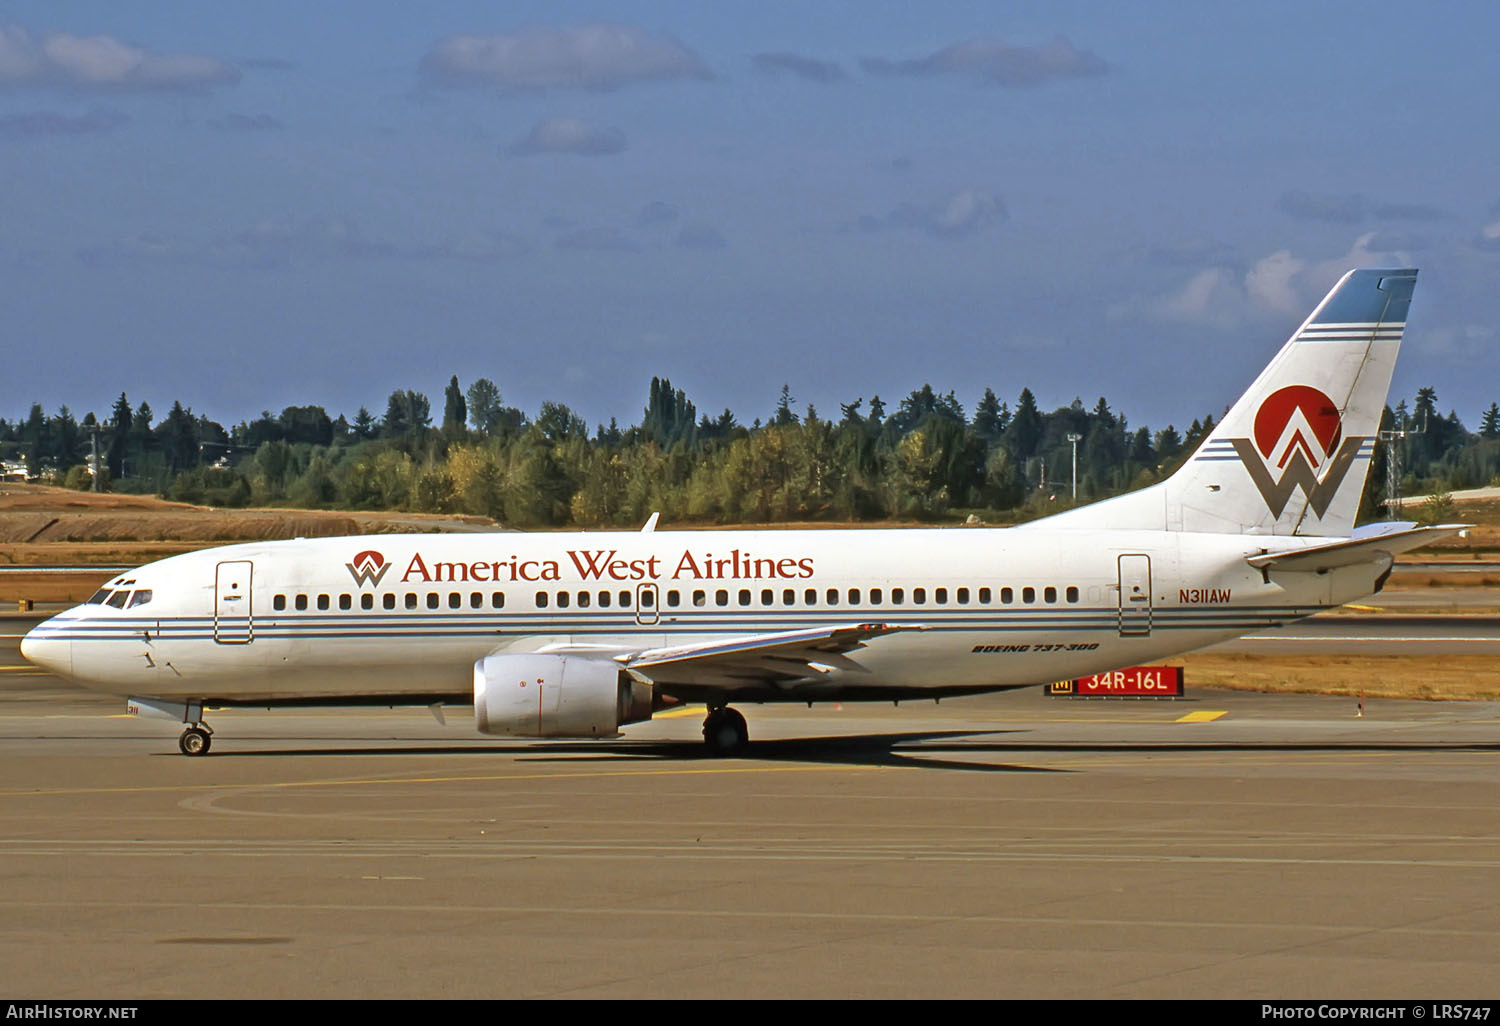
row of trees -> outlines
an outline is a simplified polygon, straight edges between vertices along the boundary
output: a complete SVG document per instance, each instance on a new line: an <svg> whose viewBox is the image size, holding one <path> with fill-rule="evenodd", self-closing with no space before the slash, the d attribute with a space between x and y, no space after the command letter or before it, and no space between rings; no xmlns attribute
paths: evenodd
<svg viewBox="0 0 1500 1026"><path fill-rule="evenodd" d="M545 402L534 417L505 404L498 386L483 378L463 390L455 376L445 390L441 422L434 423L429 398L412 390L394 391L379 419L362 407L351 421L317 406L295 406L226 428L176 403L158 424L147 402L134 408L122 393L107 418L76 421L66 407L49 417L35 404L24 421L0 422L0 447L23 457L34 474L48 471L73 487L89 487L88 454L97 443L104 478L114 487L214 505L294 505L476 513L518 526L636 524L658 509L670 520L745 522L903 518L934 519L969 511L1011 511L1024 517L1070 502L1075 455L1080 502L1152 483L1173 470L1214 427L1209 415L1184 430L1132 428L1101 396L1091 409L1079 401L1046 413L1024 387L1013 409L988 388L970 417L952 390L944 395L923 384L890 409L878 396L841 405L838 419L822 418L810 404L800 412L787 386L767 419L743 425L731 411L702 416L685 394L666 379L653 379L640 423L623 429L614 422L593 430L565 404ZM1439 415L1434 389L1388 411L1383 429L1406 429L1396 439L1404 493L1482 485L1500 479L1500 408L1491 403L1475 436L1453 414ZM1378 469L1370 481L1371 508L1386 489ZM1375 467L1386 466L1380 446Z"/></svg>

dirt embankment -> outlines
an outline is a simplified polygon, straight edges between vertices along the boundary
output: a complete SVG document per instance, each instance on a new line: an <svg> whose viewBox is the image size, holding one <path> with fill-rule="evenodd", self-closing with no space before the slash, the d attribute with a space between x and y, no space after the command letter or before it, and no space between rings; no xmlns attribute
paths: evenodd
<svg viewBox="0 0 1500 1026"><path fill-rule="evenodd" d="M494 531L498 527L487 518L400 513L262 509L238 510L191 506L147 496L83 493L53 487L7 483L0 486L0 567L49 566L131 566L206 547L237 542L407 532ZM94 572L33 574L9 570L0 574L0 601L11 603L24 599L40 602L78 601L88 596L111 575Z"/></svg>
<svg viewBox="0 0 1500 1026"><path fill-rule="evenodd" d="M0 562L34 562L25 546L56 544L149 543L175 542L194 547L210 544L303 537L331 537L365 533L495 530L497 526L487 518L401 513L265 509L244 510L201 507L144 496L84 493L43 486L8 484L0 487Z"/></svg>

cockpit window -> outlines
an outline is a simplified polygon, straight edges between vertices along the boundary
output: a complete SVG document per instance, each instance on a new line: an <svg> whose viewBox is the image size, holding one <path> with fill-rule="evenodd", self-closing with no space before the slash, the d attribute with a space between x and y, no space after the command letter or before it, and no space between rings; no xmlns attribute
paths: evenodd
<svg viewBox="0 0 1500 1026"><path fill-rule="evenodd" d="M130 594L128 590L117 590L108 597L105 604L112 607L121 609L125 608L127 600Z"/></svg>
<svg viewBox="0 0 1500 1026"><path fill-rule="evenodd" d="M129 602L129 608L140 606L150 602L153 594L151 589L138 589L132 595Z"/></svg>
<svg viewBox="0 0 1500 1026"><path fill-rule="evenodd" d="M104 604L112 590L106 587L99 590L84 603L86 604Z"/></svg>

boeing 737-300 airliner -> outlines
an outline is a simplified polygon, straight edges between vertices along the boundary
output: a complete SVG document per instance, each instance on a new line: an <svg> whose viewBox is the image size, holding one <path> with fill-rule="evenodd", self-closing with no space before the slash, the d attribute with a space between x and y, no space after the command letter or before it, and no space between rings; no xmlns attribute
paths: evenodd
<svg viewBox="0 0 1500 1026"><path fill-rule="evenodd" d="M1380 590L1397 554L1460 530L1462 525L1354 524L1417 273L1410 269L1359 269L1346 273L1179 471L1160 484L1013 528L671 532L619 532L374 536L242 544L170 557L116 578L87 602L39 624L22 642L24 657L62 677L127 698L130 710L165 715L185 725L179 748L192 756L210 749L204 709L234 706L472 704L478 731L508 737L611 737L670 702L705 703L704 737L712 751L734 752L749 740L745 720L730 704L935 698L1015 688L1140 664L1302 618Z"/></svg>

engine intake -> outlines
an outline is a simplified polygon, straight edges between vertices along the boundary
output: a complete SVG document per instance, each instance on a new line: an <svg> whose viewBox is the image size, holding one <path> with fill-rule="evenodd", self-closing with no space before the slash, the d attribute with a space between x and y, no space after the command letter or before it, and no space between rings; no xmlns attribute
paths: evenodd
<svg viewBox="0 0 1500 1026"><path fill-rule="evenodd" d="M634 680L613 662L597 658L553 654L519 653L489 655L474 664L474 706L477 729L484 734L518 737L616 737L619 725L651 719L652 687Z"/></svg>

